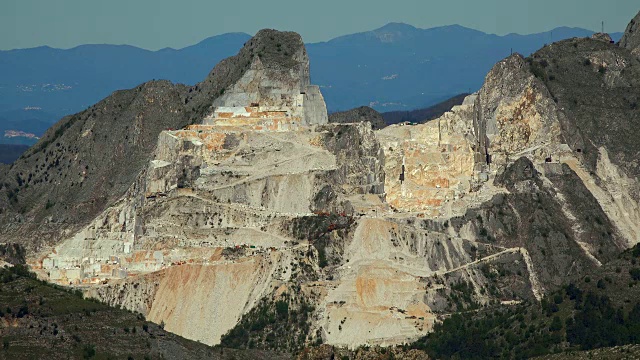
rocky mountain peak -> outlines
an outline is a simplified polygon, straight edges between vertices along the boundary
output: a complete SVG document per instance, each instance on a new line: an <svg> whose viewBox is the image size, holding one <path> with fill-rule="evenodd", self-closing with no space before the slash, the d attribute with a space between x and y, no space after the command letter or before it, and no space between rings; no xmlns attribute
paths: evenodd
<svg viewBox="0 0 640 360"><path fill-rule="evenodd" d="M619 44L623 47L635 52L636 55L640 55L640 37L640 11L630 22L627 27L622 38L621 39Z"/></svg>
<svg viewBox="0 0 640 360"><path fill-rule="evenodd" d="M611 43L613 41L611 37L608 33L604 33L600 32L601 33L596 33L591 36L591 39L602 41L607 43Z"/></svg>
<svg viewBox="0 0 640 360"><path fill-rule="evenodd" d="M308 94L315 97L320 97L318 88L308 90L310 82L309 59L304 44L300 35L293 32L283 32L271 29L263 29L246 42L238 54L223 60L216 65L204 81L192 87L186 96L185 103L193 109L192 123L200 122L204 117L212 114L218 106L249 106L253 104L260 104L266 93L273 89L278 93L282 89L290 94ZM270 94L271 102L275 102L280 95ZM322 98L322 107L327 108Z"/></svg>
<svg viewBox="0 0 640 360"><path fill-rule="evenodd" d="M239 61L241 77L231 85L220 90L220 96L213 101L204 119L204 125L241 126L249 126L255 129L290 130L302 125L323 124L327 122L326 105L318 86L310 85L309 59L299 34L266 29L261 31L248 41L238 55L230 61ZM209 78L216 78L218 71L217 65Z"/></svg>
<svg viewBox="0 0 640 360"><path fill-rule="evenodd" d="M255 36L248 41L240 52L238 56L258 56L263 64L266 68L281 69L287 69L302 66L308 66L308 58L304 44L301 36L294 32L286 32L270 29L262 29Z"/></svg>
<svg viewBox="0 0 640 360"><path fill-rule="evenodd" d="M508 162L509 154L535 146L549 139L559 135L555 112L555 105L542 81L535 76L530 69L532 62L525 60L520 54L515 53L496 64L488 74L476 100L474 127L476 134L476 151L478 155L478 163L489 165L493 163L503 164Z"/></svg>
<svg viewBox="0 0 640 360"><path fill-rule="evenodd" d="M527 72L522 70L527 69L527 66L524 57L518 53L514 53L496 64L487 75L483 87L487 89L491 87L495 82L503 80L509 82L515 82L512 80L521 80L523 76L528 78Z"/></svg>

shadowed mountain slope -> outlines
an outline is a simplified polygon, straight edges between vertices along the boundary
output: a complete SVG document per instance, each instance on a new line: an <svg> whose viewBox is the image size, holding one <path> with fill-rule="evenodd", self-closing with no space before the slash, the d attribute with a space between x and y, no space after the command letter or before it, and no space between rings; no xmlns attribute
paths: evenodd
<svg viewBox="0 0 640 360"><path fill-rule="evenodd" d="M329 122L336 123L351 123L369 121L372 125L373 129L379 129L385 127L385 122L380 113L369 107L364 106L361 107L341 112L333 113L329 115Z"/></svg>
<svg viewBox="0 0 640 360"><path fill-rule="evenodd" d="M463 94L457 95L451 98L427 108L420 109L409 111L396 111L386 112L382 114L384 120L387 125L395 124L403 122L422 123L439 117L451 110L453 106L460 105L469 94L465 93Z"/></svg>

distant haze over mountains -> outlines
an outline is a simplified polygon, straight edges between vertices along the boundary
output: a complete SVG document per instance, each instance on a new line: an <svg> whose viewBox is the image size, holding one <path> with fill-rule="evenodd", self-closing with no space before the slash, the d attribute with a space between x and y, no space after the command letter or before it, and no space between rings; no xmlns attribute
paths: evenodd
<svg viewBox="0 0 640 360"><path fill-rule="evenodd" d="M563 27L544 33L525 35L512 34L499 36L455 25L428 29L420 29L403 23L391 23L376 30L342 36L326 42L307 44L312 70L312 82L320 85L330 112L368 105L379 111L408 110L429 106L460 93L474 91L480 87L486 74L495 62L509 55L512 51L528 55L545 44L567 38L589 36L594 32L584 29ZM107 96L115 90L130 88L151 79L166 79L178 83L193 84L206 76L217 62L236 53L251 36L243 33L229 33L206 39L195 45L176 50L169 48L151 51L125 45L84 45L65 50L46 47L5 51L0 51L0 143L7 143L7 138L3 136L7 130L22 131L40 136L48 124L52 124L62 116L79 111ZM617 41L623 34L617 33L611 36ZM34 139L25 138L23 143L32 144ZM10 143L21 142L12 137Z"/></svg>

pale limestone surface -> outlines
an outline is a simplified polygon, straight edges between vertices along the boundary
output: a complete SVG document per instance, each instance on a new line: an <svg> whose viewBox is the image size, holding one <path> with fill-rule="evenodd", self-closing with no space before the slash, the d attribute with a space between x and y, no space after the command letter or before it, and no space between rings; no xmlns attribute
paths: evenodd
<svg viewBox="0 0 640 360"><path fill-rule="evenodd" d="M448 201L452 201L469 192L474 179L474 152L472 148L474 141L472 135L473 130L471 121L473 105L455 106L451 112L447 113L440 118L421 125L393 125L377 132L385 152L385 169L386 177L385 188L388 203L396 208L411 211L426 211L432 216L440 214ZM403 163L405 168L404 181L400 181Z"/></svg>
<svg viewBox="0 0 640 360"><path fill-rule="evenodd" d="M190 339L213 345L218 344L220 337L235 325L242 314L252 308L265 293L266 288L272 279L282 254L275 253L265 256L258 256L233 263L216 265L186 265L173 267L165 270L164 276L160 282L152 305L147 316L148 320L158 323L165 322L165 329ZM185 299L198 299L194 301L185 301Z"/></svg>
<svg viewBox="0 0 640 360"><path fill-rule="evenodd" d="M495 271L497 265L509 265L524 273L519 279L523 298L540 299L547 292L539 279L540 271L525 248L492 246L478 242L478 229L470 221L455 229L448 221L508 190L493 184L494 176L522 155L530 159L548 186L553 186L545 176L561 173L563 162L576 172L626 239L625 248L638 242L640 214L629 189L633 181L611 163L605 150L601 148L596 177L584 170L580 160L563 142L560 131L560 110L540 82L529 73L522 58L517 54L495 65L481 90L440 118L418 126L391 126L374 133L363 124L325 125L326 109L320 93L308 85L308 67L301 66L300 75L267 73L256 60L240 82L226 92L204 124L161 133L154 159L124 197L77 234L73 234L39 259L38 266L53 282L87 284L87 295L143 313L149 320L165 323L165 329L208 344L219 344L220 338L263 298L276 299L291 285L300 285L306 294L314 292L313 335L317 329L326 343L342 346L403 344L428 333L437 319L436 314L447 308L446 292L459 281L468 282L475 301L483 305L495 300L486 291L492 284L480 267ZM347 234L330 233L339 262L320 269L313 239L296 239L287 227L297 218L321 216L326 212L354 214L354 224ZM308 264L321 280L298 280L293 264ZM597 248L579 244L596 262ZM514 304L519 300L500 298L501 304ZM399 182L403 163L405 168L404 182Z"/></svg>
<svg viewBox="0 0 640 360"><path fill-rule="evenodd" d="M382 170L376 138L366 124L301 127L287 131L280 129L259 130L247 129L241 120L237 123L192 126L186 129L160 133L155 157L124 198L106 211L82 231L62 243L42 260L42 268L53 282L92 285L86 294L143 313L149 320L165 323L165 329L212 345L263 297L290 280L292 273L291 263L306 261L303 257L310 249L310 243L293 238L282 230L283 224L297 216L312 215L316 194L334 180L341 179L336 188L336 203L349 203L352 199L379 204L382 198L375 191L382 188L383 177L374 173ZM371 162L375 168L365 167L367 174L360 174L362 164L326 143L343 130L356 138L346 137L347 142L358 140L361 152L372 155ZM362 156L363 165L368 163L368 156Z"/></svg>
<svg viewBox="0 0 640 360"><path fill-rule="evenodd" d="M470 260L468 254L462 247L463 240L459 239L449 242L446 235L416 230L415 228L380 218L363 218L358 223L353 238L345 250L345 257L350 260L339 268L340 280L335 288L330 288L323 306L324 320L322 327L329 343L353 348L364 344L385 346L400 343L423 336L432 328L435 318L425 298L425 284L421 282L421 278L433 274L439 269L452 268ZM437 245L441 241L442 247Z"/></svg>
<svg viewBox="0 0 640 360"><path fill-rule="evenodd" d="M327 109L322 95L318 87L310 84L308 65L308 58L303 46L296 56L303 65L289 69L265 69L258 55L254 57L250 67L239 81L213 102L214 109L213 113L205 117L204 124L211 125L228 125L236 119L240 119L254 123L260 131L265 127L275 130L290 130L302 126L316 125L328 123ZM253 107L252 112L245 107Z"/></svg>

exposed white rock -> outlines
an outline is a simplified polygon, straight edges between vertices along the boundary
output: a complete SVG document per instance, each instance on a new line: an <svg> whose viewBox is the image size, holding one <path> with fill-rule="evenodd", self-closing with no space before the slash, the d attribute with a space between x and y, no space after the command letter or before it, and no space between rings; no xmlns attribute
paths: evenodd
<svg viewBox="0 0 640 360"><path fill-rule="evenodd" d="M629 243L615 245L624 248L639 242L640 211L629 190L632 180L612 164L605 149L600 149L596 174L589 174L561 136L561 111L541 82L532 75L519 54L501 61L489 74L482 89L439 118L422 125L391 126L375 133L365 124L328 124L325 103L318 88L310 85L307 54L301 50L297 67L277 70L265 67L256 55L248 71L214 103L212 112L200 124L160 134L154 158L125 196L81 230L41 256L41 270L51 281L87 285L87 295L139 312L177 334L213 345L262 299L276 299L292 283L302 288L300 296L313 292L312 336L318 332L326 343L348 347L401 344L429 333L439 315L452 308L451 291L463 291L479 306L493 303L514 304L523 299L541 299L547 290L541 279L548 271L532 261L532 253L520 244L494 245L479 239L484 221L492 222L477 208L512 192L555 188L550 178L563 174L565 164L574 171ZM527 178L507 189L494 183L495 178L521 156L531 159L526 171L540 172L541 184ZM489 295L492 276L507 268L511 275L503 290ZM333 262L320 266L317 231L327 235L326 250ZM589 258L599 262L593 243L575 240ZM575 216L558 190L559 212L569 219ZM310 268L319 279L298 278L298 265ZM313 219L302 226L326 228L291 230L299 219Z"/></svg>

